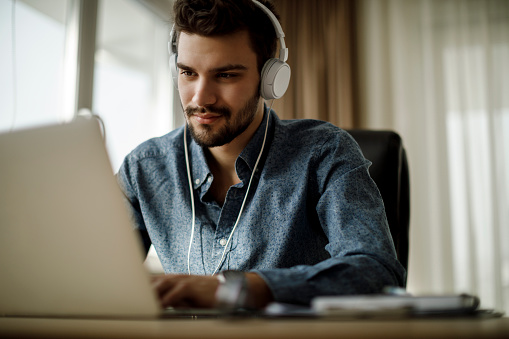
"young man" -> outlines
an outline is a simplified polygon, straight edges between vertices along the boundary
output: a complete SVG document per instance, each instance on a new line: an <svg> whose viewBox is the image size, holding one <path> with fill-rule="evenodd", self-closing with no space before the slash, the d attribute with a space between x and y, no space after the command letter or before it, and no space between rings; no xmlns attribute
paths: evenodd
<svg viewBox="0 0 509 339"><path fill-rule="evenodd" d="M163 306L186 307L214 307L217 303L218 290L232 282L246 288L248 299L239 300L242 296L237 294L234 303L261 308L271 301L305 304L318 295L379 293L386 285L404 286L405 272L397 260L386 220L382 199L368 172L369 163L362 155L357 145L346 132L325 122L309 120L280 121L274 112L266 107L260 93L260 76L264 62L275 55L277 42L273 23L253 0L177 0L174 6L177 43L178 90L188 124L164 136L145 142L127 156L117 176L129 203L137 229L141 232L146 246L153 244L167 274L153 280ZM270 3L262 1L269 9L274 10ZM229 271L219 279L217 273Z"/></svg>

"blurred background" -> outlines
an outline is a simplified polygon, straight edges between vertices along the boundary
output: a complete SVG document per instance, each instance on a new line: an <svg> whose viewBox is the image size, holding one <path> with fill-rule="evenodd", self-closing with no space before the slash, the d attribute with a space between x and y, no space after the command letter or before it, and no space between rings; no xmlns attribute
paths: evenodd
<svg viewBox="0 0 509 339"><path fill-rule="evenodd" d="M509 1L503 0L274 0L286 37L292 76L288 93L273 105L281 119L312 118L330 121L340 127L393 130L403 138L409 162L411 184L410 256L407 289L415 294L471 293L480 296L483 307L492 307L509 312ZM0 132L70 121L80 112L91 112L100 116L105 123L107 147L115 173L126 154L145 139L167 133L183 123L178 95L169 77L167 44L171 25L171 0L1 0L0 8Z"/></svg>

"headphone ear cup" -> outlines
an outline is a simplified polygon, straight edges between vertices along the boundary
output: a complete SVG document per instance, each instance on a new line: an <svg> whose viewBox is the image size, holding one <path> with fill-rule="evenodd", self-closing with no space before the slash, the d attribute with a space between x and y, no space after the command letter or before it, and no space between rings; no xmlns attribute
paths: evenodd
<svg viewBox="0 0 509 339"><path fill-rule="evenodd" d="M263 98L267 100L278 99L282 97L288 88L291 74L290 66L287 63L276 58L270 58L264 65L262 69L261 76L261 82L260 91Z"/></svg>
<svg viewBox="0 0 509 339"><path fill-rule="evenodd" d="M177 59L177 55L178 54L174 53L170 55L169 62L169 66L173 83L175 88L178 90L178 74Z"/></svg>

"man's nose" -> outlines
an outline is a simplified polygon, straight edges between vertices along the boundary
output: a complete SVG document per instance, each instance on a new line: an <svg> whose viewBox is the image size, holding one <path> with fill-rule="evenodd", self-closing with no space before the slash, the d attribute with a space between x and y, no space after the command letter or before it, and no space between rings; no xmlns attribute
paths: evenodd
<svg viewBox="0 0 509 339"><path fill-rule="evenodd" d="M215 104L217 99L216 93L216 89L213 83L209 80L203 78L196 81L194 90L193 101L194 104L199 107L203 107Z"/></svg>

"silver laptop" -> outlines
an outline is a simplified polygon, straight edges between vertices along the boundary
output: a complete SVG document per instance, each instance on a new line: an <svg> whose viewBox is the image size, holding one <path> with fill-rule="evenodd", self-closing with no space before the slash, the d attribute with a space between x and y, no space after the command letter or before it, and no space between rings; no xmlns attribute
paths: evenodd
<svg viewBox="0 0 509 339"><path fill-rule="evenodd" d="M0 135L0 315L61 316L158 316L161 311L149 281L149 276L142 264L144 260L140 242L132 228L103 143L100 128L96 121L85 119L62 125L50 126Z"/></svg>

